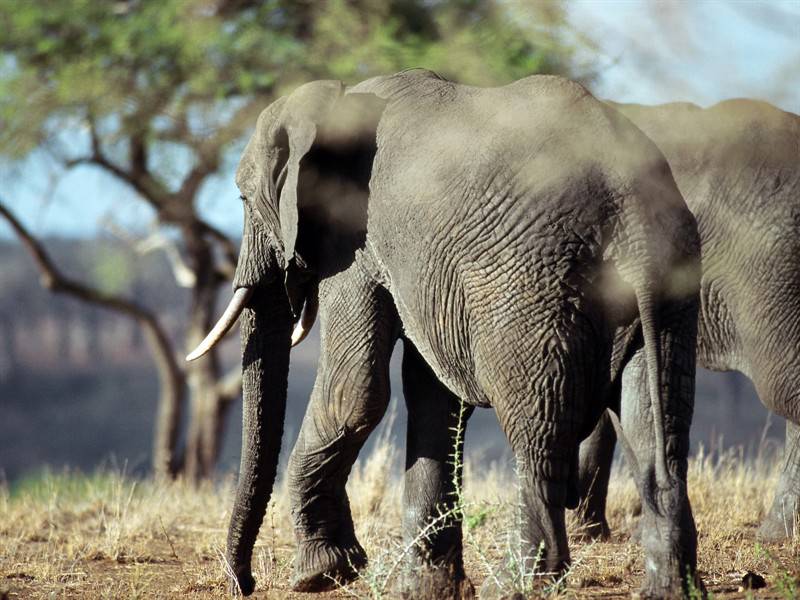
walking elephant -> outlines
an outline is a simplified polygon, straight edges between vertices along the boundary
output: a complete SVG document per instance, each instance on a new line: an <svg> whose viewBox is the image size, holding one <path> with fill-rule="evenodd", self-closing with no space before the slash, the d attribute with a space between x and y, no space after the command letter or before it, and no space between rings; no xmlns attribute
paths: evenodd
<svg viewBox="0 0 800 600"><path fill-rule="evenodd" d="M791 536L800 516L800 266L800 117L762 102L741 99L722 102L705 110L688 103L647 106L611 103L647 134L663 151L688 206L697 219L702 249L701 305L697 349L697 364L715 371L738 370L751 379L764 406L787 420L784 464L772 506L756 535L764 541L776 541ZM581 445L580 483L583 498L581 517L591 535L602 537L609 535L604 509L616 434L608 418L603 417L591 437Z"/></svg>
<svg viewBox="0 0 800 600"><path fill-rule="evenodd" d="M696 224L680 195L663 155L641 132L574 82L541 75L493 89L459 85L421 69L370 79L346 90L339 81L314 81L275 102L262 112L236 173L245 209L245 232L234 284L234 298L217 326L189 359L204 353L241 315L244 415L241 471L229 528L227 558L243 594L252 593L251 554L277 471L291 341L302 337L318 305L322 354L311 400L289 462L288 479L297 544L294 588L314 592L352 575L367 559L355 535L344 485L358 451L385 411L389 398L388 359L398 338L406 342L405 381L410 397L431 397L437 401L412 403L404 532L412 538L434 513L425 486L446 492L450 411L457 397L471 406L494 407L519 463L521 552L544 571L559 572L569 564L564 512L578 502L578 443L590 433L623 378L632 378L644 387L620 424L637 466L645 518L645 595L670 598L682 590L696 566L696 530L686 491L688 435L692 411L699 280L699 250ZM447 571L456 586L461 584L460 528L450 527L429 538L431 552L418 559Z"/></svg>

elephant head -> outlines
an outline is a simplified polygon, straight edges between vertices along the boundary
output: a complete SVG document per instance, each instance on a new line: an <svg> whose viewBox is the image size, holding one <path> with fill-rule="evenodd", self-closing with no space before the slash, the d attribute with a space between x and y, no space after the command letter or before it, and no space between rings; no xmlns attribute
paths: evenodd
<svg viewBox="0 0 800 600"><path fill-rule="evenodd" d="M243 240L233 285L234 295L222 318L187 360L194 360L212 348L241 316L244 406L240 476L228 534L227 558L243 594L249 594L255 588L250 566L252 551L276 477L285 411L290 347L303 338L313 324L316 307L316 282L325 272L350 259L363 239L366 227L366 205L372 161L375 153L375 135L382 104L370 94L345 94L343 83L336 81L317 81L302 86L289 95L278 99L260 114L256 129L241 158L236 177L244 205L245 220Z"/></svg>

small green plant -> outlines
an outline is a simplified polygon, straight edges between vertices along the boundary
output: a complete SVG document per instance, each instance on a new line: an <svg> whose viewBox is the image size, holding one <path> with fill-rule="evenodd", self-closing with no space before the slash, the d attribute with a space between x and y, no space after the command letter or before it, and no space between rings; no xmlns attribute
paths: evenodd
<svg viewBox="0 0 800 600"><path fill-rule="evenodd" d="M689 600L713 600L714 596L711 592L705 592L697 586L695 576L691 571L687 569L686 580L687 592Z"/></svg>
<svg viewBox="0 0 800 600"><path fill-rule="evenodd" d="M484 503L468 513L465 517L464 524L469 531L472 531L481 527L485 524L488 518L495 512L495 508L485 503Z"/></svg>
<svg viewBox="0 0 800 600"><path fill-rule="evenodd" d="M774 581L774 586L782 598L789 600L793 600L800 597L800 586L796 577L791 574L784 566L781 561L760 544L756 544L755 549L756 558L765 558L775 566L777 575Z"/></svg>

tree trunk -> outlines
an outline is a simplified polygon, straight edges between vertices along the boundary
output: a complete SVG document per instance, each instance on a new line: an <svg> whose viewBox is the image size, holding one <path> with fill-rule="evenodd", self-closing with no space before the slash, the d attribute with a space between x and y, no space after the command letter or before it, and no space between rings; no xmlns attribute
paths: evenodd
<svg viewBox="0 0 800 600"><path fill-rule="evenodd" d="M163 349L171 350L165 340L163 330L144 323L145 336L153 354L159 375L160 387L159 403L154 435L153 458L153 468L155 477L159 479L169 479L176 476L180 467L180 461L177 451L177 439L185 401L185 379L183 373L177 366L176 362L163 353Z"/></svg>
<svg viewBox="0 0 800 600"><path fill-rule="evenodd" d="M187 374L191 412L188 430L185 463L185 475L191 482L212 477L218 456L225 423L220 421L228 411L220 410L223 398L219 390L220 369L217 349L212 349L209 353L188 365ZM184 233L192 269L197 277L191 300L189 325L187 332L187 349L195 348L214 324L217 295L219 286L222 282L214 267L212 249L199 230L194 227L186 227Z"/></svg>
<svg viewBox="0 0 800 600"><path fill-rule="evenodd" d="M98 312L90 307L85 316L86 346L86 356L91 363L96 364L100 361L104 355L102 345L101 332L102 328L101 324L104 320Z"/></svg>
<svg viewBox="0 0 800 600"><path fill-rule="evenodd" d="M18 361L16 352L15 333L15 329L13 321L4 313L0 313L0 342L2 346L3 355L0 364L0 380L11 381L17 372L18 366Z"/></svg>
<svg viewBox="0 0 800 600"><path fill-rule="evenodd" d="M176 441L184 397L185 379L184 374L173 352L172 344L154 314L128 299L105 293L63 276L54 264L41 244L28 232L17 218L0 201L0 215L6 219L32 256L42 275L41 280L43 286L56 293L67 294L86 302L128 315L145 329L159 376L161 393L155 437L153 467L157 477L173 476L176 472L178 461L176 455Z"/></svg>

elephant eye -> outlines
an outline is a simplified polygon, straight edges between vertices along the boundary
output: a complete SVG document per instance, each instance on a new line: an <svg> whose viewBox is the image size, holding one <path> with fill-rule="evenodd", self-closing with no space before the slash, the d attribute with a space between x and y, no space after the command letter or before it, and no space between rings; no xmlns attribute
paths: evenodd
<svg viewBox="0 0 800 600"><path fill-rule="evenodd" d="M244 195L240 194L239 197L240 200L244 202L245 200L246 202L246 197Z"/></svg>

